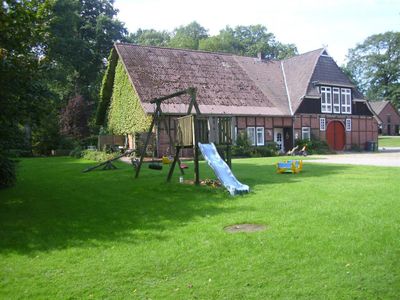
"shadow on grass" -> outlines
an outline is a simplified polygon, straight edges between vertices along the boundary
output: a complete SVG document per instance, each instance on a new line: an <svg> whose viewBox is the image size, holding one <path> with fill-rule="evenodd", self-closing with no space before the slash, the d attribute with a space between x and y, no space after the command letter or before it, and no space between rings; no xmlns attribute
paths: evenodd
<svg viewBox="0 0 400 300"><path fill-rule="evenodd" d="M108 247L115 242L136 243L174 238L176 228L183 227L199 218L221 214L227 214L238 211L250 211L252 207L229 205L233 201L240 201L241 197L230 197L224 189L215 189L203 186L183 185L178 183L179 172L177 170L170 184L165 183L168 167L160 171L149 170L145 164L139 178L135 180L132 166L117 162L119 169L111 171L98 170L87 173L80 172L85 168L94 164L67 158L48 158L44 159L29 159L23 160L19 169L19 181L15 187L0 192L0 252L5 253L15 252L29 254L39 251L48 251L72 247ZM325 176L345 171L346 166L318 165L305 165L302 173L296 175L290 174L276 174L274 161L253 160L234 160L233 171L239 180L253 188L258 185L291 183L308 177ZM216 178L211 169L201 162L201 178ZM193 165L189 162L189 168L186 172L185 179L193 178Z"/></svg>
<svg viewBox="0 0 400 300"><path fill-rule="evenodd" d="M81 170L93 164L90 163L77 164L75 160L64 158L48 158L46 159L27 159L22 162L19 172L19 181L15 187L0 192L0 252L5 253L14 252L28 254L38 251L48 251L72 247L89 247L94 246L107 247L116 242L136 243L174 238L174 229L188 225L193 219L236 211L236 208L230 208L225 201L236 201L220 189L178 184L178 171L169 185L165 183L167 168L160 172L143 168L140 178L134 180L131 166L117 162L119 169L111 171L96 171L81 174ZM241 210L251 209L242 206Z"/></svg>

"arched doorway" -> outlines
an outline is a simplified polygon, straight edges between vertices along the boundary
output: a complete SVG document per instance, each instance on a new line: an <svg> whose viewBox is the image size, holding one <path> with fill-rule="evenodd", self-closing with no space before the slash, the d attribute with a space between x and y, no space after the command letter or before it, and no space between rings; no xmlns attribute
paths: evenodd
<svg viewBox="0 0 400 300"><path fill-rule="evenodd" d="M344 149L345 143L345 129L343 124L339 121L330 121L328 125L326 133L327 141L328 144L332 150L340 151Z"/></svg>

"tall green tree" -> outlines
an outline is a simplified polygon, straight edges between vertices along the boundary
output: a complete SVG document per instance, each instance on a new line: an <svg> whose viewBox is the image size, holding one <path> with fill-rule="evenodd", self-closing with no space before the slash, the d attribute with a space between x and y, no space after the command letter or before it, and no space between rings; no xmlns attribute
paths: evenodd
<svg viewBox="0 0 400 300"><path fill-rule="evenodd" d="M260 52L265 59L283 59L297 54L297 47L293 44L283 44L277 41L274 35L268 31L266 27L262 25L251 25L249 26L237 26L234 28L228 26L224 29L220 31L219 35L207 38L200 41L199 46L201 50L226 52L233 53L240 55L251 56L256 56Z"/></svg>
<svg viewBox="0 0 400 300"><path fill-rule="evenodd" d="M40 124L41 117L48 113L48 105L52 100L43 78L45 72L41 66L42 44L45 33L44 27L45 19L48 14L48 2L38 0L20 1L4 0L0 8L0 87L0 152L12 148L19 148L23 146L20 139L22 132L21 128L25 127L30 134L32 127ZM29 133L25 140L29 145L31 136Z"/></svg>
<svg viewBox="0 0 400 300"><path fill-rule="evenodd" d="M102 72L105 68L104 61L108 54L110 49L115 41L123 40L127 32L123 24L115 18L118 11L113 7L114 0L56 0L51 8L51 14L48 24L48 31L49 35L46 42L46 58L55 65L64 70L64 81L72 81L74 87L74 91L69 91L76 94L80 93L88 100L95 100L97 97Z"/></svg>
<svg viewBox="0 0 400 300"><path fill-rule="evenodd" d="M400 32L393 32L389 31L381 34L372 35L352 49L350 49L347 56L348 62L345 68L348 73L352 75L359 88L363 91L368 99L373 100L380 100L382 99L389 100L398 107L400 107Z"/></svg>
<svg viewBox="0 0 400 300"><path fill-rule="evenodd" d="M152 29L139 29L134 33L130 33L128 37L126 38L127 42L133 43L134 44L152 46L168 46L170 39L170 34L166 31L159 31Z"/></svg>
<svg viewBox="0 0 400 300"><path fill-rule="evenodd" d="M199 49L199 44L201 40L208 37L208 31L198 23L194 21L189 24L185 26L181 26L175 29L170 40L169 46L175 48L196 49L195 50Z"/></svg>

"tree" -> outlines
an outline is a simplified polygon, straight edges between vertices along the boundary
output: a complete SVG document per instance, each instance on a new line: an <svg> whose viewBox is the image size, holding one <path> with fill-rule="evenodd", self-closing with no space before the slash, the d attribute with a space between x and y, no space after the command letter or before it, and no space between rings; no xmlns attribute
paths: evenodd
<svg viewBox="0 0 400 300"><path fill-rule="evenodd" d="M350 73L353 77L358 86L368 99L373 100L384 99L389 100L398 107L400 107L400 32L385 32L385 33L373 35L367 38L363 43L359 44L354 48L349 50L347 57L348 62L345 68L346 72Z"/></svg>
<svg viewBox="0 0 400 300"><path fill-rule="evenodd" d="M89 132L88 123L88 112L87 103L81 95L77 95L70 99L66 107L63 111L61 115L60 121L61 129L62 133L73 137L77 139L81 139L88 136Z"/></svg>
<svg viewBox="0 0 400 300"><path fill-rule="evenodd" d="M249 26L239 26L232 28L228 26L224 29L220 31L219 35L207 38L200 41L200 49L210 51L228 52L240 55L251 56L257 56L260 52L264 59L282 59L290 57L297 54L297 49L294 44L283 44L277 41L276 40L273 34L268 32L266 27L261 25L251 25Z"/></svg>
<svg viewBox="0 0 400 300"><path fill-rule="evenodd" d="M44 21L48 11L48 2L39 0L23 1L3 0L0 9L0 122L0 152L9 149L22 147L19 137L23 134L21 129L24 125L28 129L46 113L46 108L48 93L46 85L43 81L43 72L39 58L42 53L42 43L44 35Z"/></svg>
<svg viewBox="0 0 400 300"><path fill-rule="evenodd" d="M149 29L141 30L143 29L138 29L136 33L132 33L126 38L128 42L140 45L155 46L168 46L168 44L170 40L170 36L168 32L166 31L157 31L153 29Z"/></svg>
<svg viewBox="0 0 400 300"><path fill-rule="evenodd" d="M115 19L117 12L113 7L114 0L56 0L51 8L51 13L48 23L48 28L49 36L46 41L46 58L59 68L63 69L67 75L63 79L74 81L74 90L70 92L70 96L80 92L88 100L96 100L100 83L102 72L105 68L104 61L108 54L110 49L115 41L123 40L126 34L126 30L121 22Z"/></svg>
<svg viewBox="0 0 400 300"><path fill-rule="evenodd" d="M169 43L170 47L176 48L195 49L195 50L199 49L199 41L208 37L208 33L206 29L196 22L195 21L185 26L181 26L175 29Z"/></svg>

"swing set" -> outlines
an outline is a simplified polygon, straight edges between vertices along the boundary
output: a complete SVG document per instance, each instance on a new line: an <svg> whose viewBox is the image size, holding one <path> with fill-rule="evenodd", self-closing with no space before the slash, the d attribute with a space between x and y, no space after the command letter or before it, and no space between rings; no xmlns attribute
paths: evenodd
<svg viewBox="0 0 400 300"><path fill-rule="evenodd" d="M193 87L188 88L168 95L153 99L149 102L156 105L151 124L148 131L145 142L142 149L140 159L137 164L135 178L138 178L146 154L146 150L152 134L154 126L158 128L161 121L162 121L168 135L169 142L172 148L173 142L168 124L163 116L161 105L163 102L175 97L186 95L190 96L188 109L186 115L177 119L177 133L175 147L175 153L171 163L166 182L170 182L177 162L182 176L184 173L179 156L182 149L189 148L193 148L194 158L194 170L195 178L194 182L197 186L200 182L199 171L199 149L198 142L208 142L208 128L204 118L201 118L201 113L196 98L197 90ZM219 118L219 142L226 146L225 152L226 162L231 167L231 146L232 142L231 135L231 118ZM194 107L194 113L192 111Z"/></svg>

